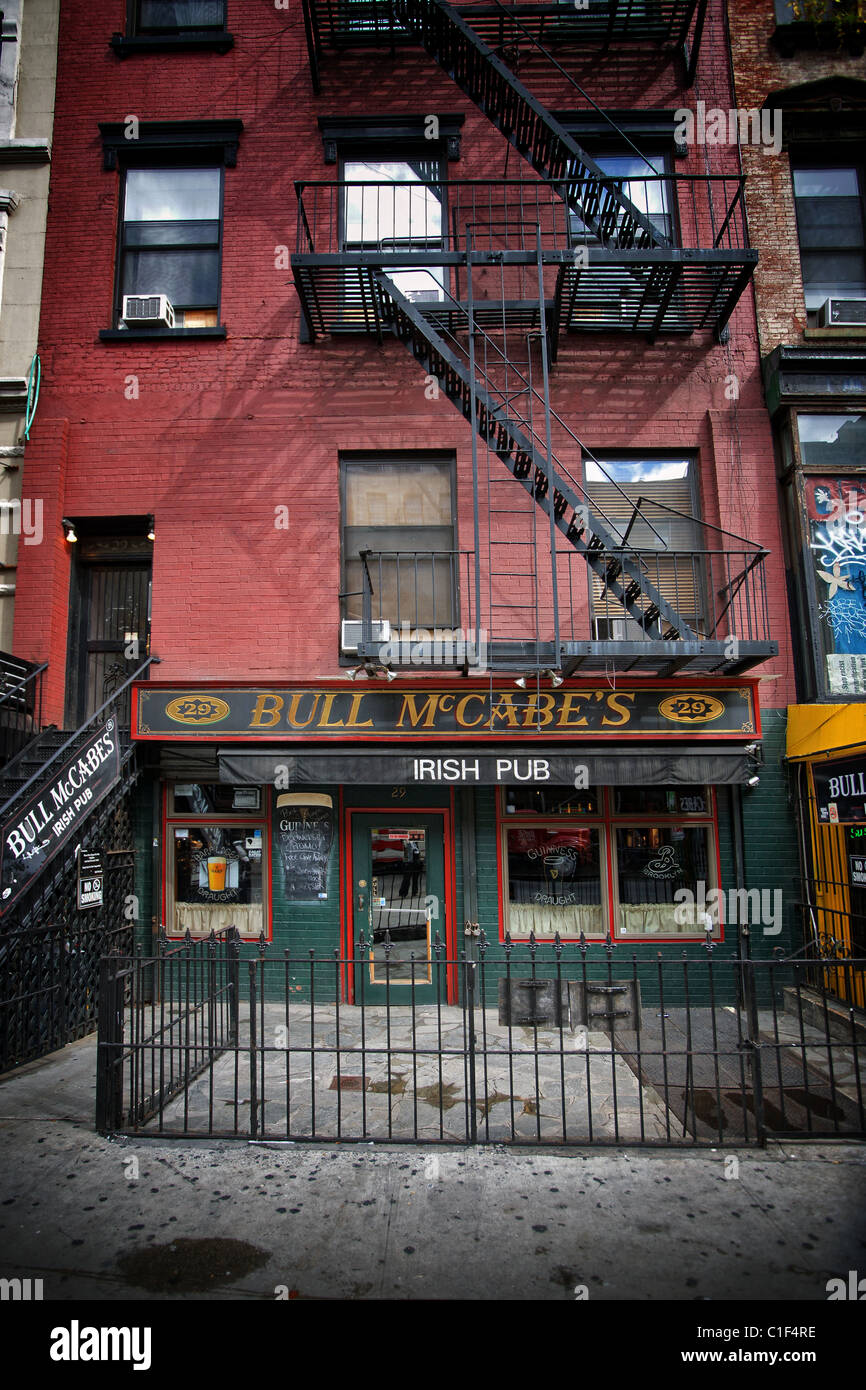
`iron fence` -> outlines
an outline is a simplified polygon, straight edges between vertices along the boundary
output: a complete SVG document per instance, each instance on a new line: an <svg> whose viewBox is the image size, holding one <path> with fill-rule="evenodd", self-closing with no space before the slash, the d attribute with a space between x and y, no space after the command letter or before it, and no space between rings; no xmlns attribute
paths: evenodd
<svg viewBox="0 0 866 1390"><path fill-rule="evenodd" d="M58 924L12 931L0 934L0 1072L7 1071L52 1051L95 1030L99 1007L99 962L110 952L130 953L133 943L132 924L112 928L103 920L94 925Z"/></svg>
<svg viewBox="0 0 866 1390"><path fill-rule="evenodd" d="M399 942L358 939L350 953L247 948L236 940L188 942L167 954L104 961L102 991L113 1003L100 1017L96 1126L103 1132L327 1142L692 1145L763 1144L770 1135L846 1136L866 1134L863 1092L864 1016L819 989L802 960L727 955L711 944L688 947L678 957L624 951L611 943L493 942L469 935L465 950L451 957L437 937L426 957ZM850 960L846 966L862 977L866 960Z"/></svg>

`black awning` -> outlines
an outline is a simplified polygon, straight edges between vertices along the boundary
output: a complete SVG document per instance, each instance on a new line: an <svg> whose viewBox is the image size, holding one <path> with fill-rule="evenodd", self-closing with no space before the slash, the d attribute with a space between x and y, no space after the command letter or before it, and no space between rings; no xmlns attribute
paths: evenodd
<svg viewBox="0 0 866 1390"><path fill-rule="evenodd" d="M286 786L295 784L504 785L546 783L573 786L580 767L587 785L743 785L753 773L753 760L741 749L723 745L689 746L672 749L620 747L614 752L571 745L567 753L560 748L533 747L532 751L465 747L414 749L379 745L375 748L294 752L294 746L218 751L220 781L224 783Z"/></svg>

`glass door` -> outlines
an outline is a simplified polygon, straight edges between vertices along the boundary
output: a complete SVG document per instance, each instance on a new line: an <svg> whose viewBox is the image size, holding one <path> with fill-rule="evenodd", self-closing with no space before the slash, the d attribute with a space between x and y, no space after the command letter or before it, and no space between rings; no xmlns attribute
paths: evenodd
<svg viewBox="0 0 866 1390"><path fill-rule="evenodd" d="M400 1004L423 1003L446 998L445 940L446 936L443 817L408 813L396 816L386 811L379 813L356 813L353 817L352 850L353 872L352 926L356 955L363 960L363 979L355 978L355 1002ZM437 933L443 945L437 956L434 946ZM366 943L363 952L356 948L362 934Z"/></svg>

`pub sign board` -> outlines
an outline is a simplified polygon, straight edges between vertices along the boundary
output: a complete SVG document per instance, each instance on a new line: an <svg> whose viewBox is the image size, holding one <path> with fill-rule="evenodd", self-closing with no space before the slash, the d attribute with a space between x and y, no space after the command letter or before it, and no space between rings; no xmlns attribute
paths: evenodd
<svg viewBox="0 0 866 1390"><path fill-rule="evenodd" d="M831 824L866 825L866 758L861 757L812 765L813 778L819 819L821 823Z"/></svg>
<svg viewBox="0 0 866 1390"><path fill-rule="evenodd" d="M320 688L305 686L253 688L139 685L133 692L133 736L138 739L175 739L225 742L257 739L318 741L379 739L418 740L491 737L514 739L594 737L602 738L741 738L759 734L754 687L743 684L696 686L604 686L517 691L512 683L473 685L456 686L370 686L366 689Z"/></svg>
<svg viewBox="0 0 866 1390"><path fill-rule="evenodd" d="M71 757L16 810L0 831L0 916L12 906L19 896L53 858L78 832L83 822L118 781L120 774L120 756L116 719L111 715Z"/></svg>

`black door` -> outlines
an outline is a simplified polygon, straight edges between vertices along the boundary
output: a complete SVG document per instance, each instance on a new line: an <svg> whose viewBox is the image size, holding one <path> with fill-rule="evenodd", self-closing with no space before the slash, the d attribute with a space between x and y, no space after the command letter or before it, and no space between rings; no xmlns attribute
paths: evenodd
<svg viewBox="0 0 866 1390"><path fill-rule="evenodd" d="M82 536L77 561L71 618L69 718L77 726L86 720L141 664L149 653L151 566L148 541L143 537L98 537L88 540ZM129 723L130 691L126 691L119 701L117 713L121 726Z"/></svg>

